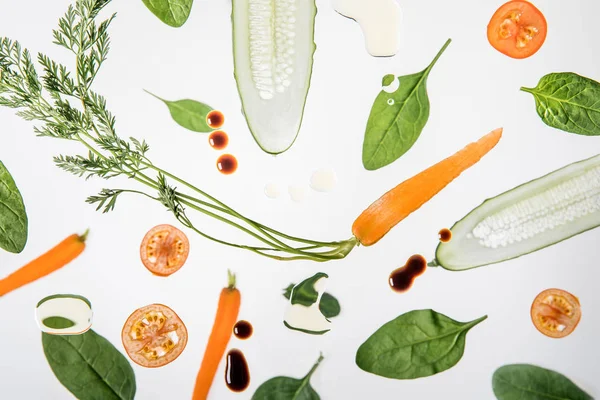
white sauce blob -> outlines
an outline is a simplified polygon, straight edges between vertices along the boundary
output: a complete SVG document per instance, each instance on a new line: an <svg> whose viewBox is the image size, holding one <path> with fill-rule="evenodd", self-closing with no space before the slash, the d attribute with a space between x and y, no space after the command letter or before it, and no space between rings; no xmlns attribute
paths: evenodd
<svg viewBox="0 0 600 400"><path fill-rule="evenodd" d="M329 192L333 190L337 183L337 177L335 171L332 169L327 168L323 168L314 172L311 177L310 182L310 187L314 190L320 192Z"/></svg>
<svg viewBox="0 0 600 400"><path fill-rule="evenodd" d="M279 197L281 192L280 189L279 185L278 185L274 183L269 183L265 185L264 189L264 193L267 197L271 199L275 199Z"/></svg>
<svg viewBox="0 0 600 400"><path fill-rule="evenodd" d="M353 19L358 22L363 32L365 39L367 51L373 56L392 56L397 53L399 45L398 41L401 17L400 7L396 0L332 0L333 7L337 12L346 17Z"/></svg>
<svg viewBox="0 0 600 400"><path fill-rule="evenodd" d="M306 196L306 190L304 186L299 186L293 185L288 187L288 192L292 200L299 203L304 201Z"/></svg>
<svg viewBox="0 0 600 400"><path fill-rule="evenodd" d="M289 326L295 329L312 332L321 332L331 330L331 324L321 312L319 308L319 304L326 287L326 277L323 277L314 283L314 288L318 293L317 301L308 307L300 304L291 304L291 298L285 312L284 320Z"/></svg>
<svg viewBox="0 0 600 400"><path fill-rule="evenodd" d="M36 320L38 325L42 332L60 335L72 335L84 333L91 328L93 313L89 304L81 298L66 295L59 297L52 297L42 300L36 309ZM59 329L45 325L43 322L52 317L58 317L71 321L74 325L70 327Z"/></svg>

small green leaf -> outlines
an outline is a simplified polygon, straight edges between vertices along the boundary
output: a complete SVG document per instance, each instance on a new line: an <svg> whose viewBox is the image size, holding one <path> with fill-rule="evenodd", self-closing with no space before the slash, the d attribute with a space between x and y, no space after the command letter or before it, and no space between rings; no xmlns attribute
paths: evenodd
<svg viewBox="0 0 600 400"><path fill-rule="evenodd" d="M133 400L136 390L135 375L127 359L107 340L90 329L85 333L78 335L54 335L42 333L42 342L45 355L52 370L59 381L79 400Z"/></svg>
<svg viewBox="0 0 600 400"><path fill-rule="evenodd" d="M533 95L536 103L536 111L544 123L551 127L577 134L591 136L600 136L600 83L588 78L572 73L551 73L541 78L536 88L527 88L523 87L520 89Z"/></svg>
<svg viewBox="0 0 600 400"><path fill-rule="evenodd" d="M24 248L26 244L28 235L28 219L22 197L12 177L2 162L0 160L0 248L13 253L20 253Z"/></svg>
<svg viewBox="0 0 600 400"><path fill-rule="evenodd" d="M143 2L150 11L164 23L172 27L181 27L187 20L190 14L193 2L193 0L142 0Z"/></svg>
<svg viewBox="0 0 600 400"><path fill-rule="evenodd" d="M493 390L495 395L498 400L594 400L591 396L582 390L569 379L563 375L554 371L542 368L537 366L525 364L515 364L503 366L497 369L493 375L492 382Z"/></svg>
<svg viewBox="0 0 600 400"><path fill-rule="evenodd" d="M213 110L213 108L203 103L193 100L187 99L176 101L169 101L161 98L147 91L145 91L149 94L160 100L166 104L174 121L185 128L195 132L210 132L214 130L208 126L207 121L206 121L208 113Z"/></svg>
<svg viewBox="0 0 600 400"><path fill-rule="evenodd" d="M458 322L444 315L431 310L416 310L404 314L385 324L367 339L359 348L356 354L356 365L365 371L381 376L396 379L413 379L430 376L449 369L459 362L464 352L467 331L487 318L486 316L467 323Z"/></svg>
<svg viewBox="0 0 600 400"><path fill-rule="evenodd" d="M450 43L450 38L425 70L415 74L398 77L400 84L397 90L391 94L382 90L373 104L367 124L363 145L362 159L364 167L368 170L375 170L392 163L408 151L418 139L428 119L430 108L426 85L427 79L431 70ZM383 79L384 87L386 82L392 82L387 74Z"/></svg>
<svg viewBox="0 0 600 400"><path fill-rule="evenodd" d="M310 384L310 379L323 359L322 354L305 377L301 379L292 378L283 376L279 376L271 379L261 384L253 395L251 400L320 400L320 397Z"/></svg>
<svg viewBox="0 0 600 400"><path fill-rule="evenodd" d="M337 299L329 293L325 292L322 296L319 305L319 309L324 316L328 319L335 317L339 315L341 311L341 307ZM283 296L289 300L292 290L295 284L291 283L284 291Z"/></svg>
<svg viewBox="0 0 600 400"><path fill-rule="evenodd" d="M66 318L59 316L53 316L51 317L45 318L42 322L43 324L49 328L56 329L64 329L69 328L75 326L75 322L72 321Z"/></svg>
<svg viewBox="0 0 600 400"><path fill-rule="evenodd" d="M385 87L389 86L395 79L395 75L391 74L388 74L384 76L382 80L382 86Z"/></svg>
<svg viewBox="0 0 600 400"><path fill-rule="evenodd" d="M317 301L319 293L315 290L314 286L316 282L322 278L328 278L328 275L324 273L318 273L313 276L303 281L299 284L294 287L292 291L291 300L292 305L296 304L300 304L304 306L309 307Z"/></svg>

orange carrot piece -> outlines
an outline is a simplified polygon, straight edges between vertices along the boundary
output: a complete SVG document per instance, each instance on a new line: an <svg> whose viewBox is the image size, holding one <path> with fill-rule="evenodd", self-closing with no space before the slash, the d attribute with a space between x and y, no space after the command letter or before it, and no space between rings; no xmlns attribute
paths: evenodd
<svg viewBox="0 0 600 400"><path fill-rule="evenodd" d="M498 143L502 135L502 128L495 130L484 136L478 141L468 145L453 155L432 166L400 184L386 193L366 209L353 223L352 230L356 238L365 246L369 246L379 241L390 229L424 204L444 188L464 171L476 163Z"/></svg>
<svg viewBox="0 0 600 400"><path fill-rule="evenodd" d="M63 267L82 253L85 248L85 241L88 233L87 231L82 235L72 234L49 251L32 261L5 278L0 280L0 297L10 292L47 275Z"/></svg>
<svg viewBox="0 0 600 400"><path fill-rule="evenodd" d="M215 375L221 360L225 352L233 330L234 326L237 321L241 300L241 296L239 291L235 286L236 281L235 276L229 272L229 278L228 287L224 288L221 292L216 315L212 330L205 351L201 366L197 376L194 390L192 400L206 400Z"/></svg>

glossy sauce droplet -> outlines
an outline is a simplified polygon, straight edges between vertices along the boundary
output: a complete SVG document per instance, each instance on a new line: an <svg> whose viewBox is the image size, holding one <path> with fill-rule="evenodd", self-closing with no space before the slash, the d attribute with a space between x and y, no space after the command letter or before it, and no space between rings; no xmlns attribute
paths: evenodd
<svg viewBox="0 0 600 400"><path fill-rule="evenodd" d="M392 289L397 292L405 292L411 288L416 277L422 275L425 271L427 267L427 261L420 255L412 255L404 266L392 272L389 277L389 284Z"/></svg>
<svg viewBox="0 0 600 400"><path fill-rule="evenodd" d="M452 233L449 229L445 228L441 230L438 232L439 238L440 241L445 243L450 241L452 238Z"/></svg>
<svg viewBox="0 0 600 400"><path fill-rule="evenodd" d="M226 364L225 379L227 387L234 392L242 392L248 388L250 381L250 374L247 362L242 352L236 349L231 349L226 356Z"/></svg>
<svg viewBox="0 0 600 400"><path fill-rule="evenodd" d="M210 134L208 140L211 147L217 150L221 150L227 147L229 141L228 136L225 132L220 130L216 130Z"/></svg>
<svg viewBox="0 0 600 400"><path fill-rule="evenodd" d="M267 197L271 199L275 199L279 197L280 195L280 189L278 185L274 183L267 183L269 184L265 185L264 192Z"/></svg>
<svg viewBox="0 0 600 400"><path fill-rule="evenodd" d="M224 174L228 175L233 173L237 170L238 164L237 159L233 155L229 154L224 154L219 157L216 164L219 171Z"/></svg>
<svg viewBox="0 0 600 400"><path fill-rule="evenodd" d="M235 325L233 329L233 332L236 337L240 339L245 340L251 337L253 333L253 327L249 322L244 320L239 320Z"/></svg>
<svg viewBox="0 0 600 400"><path fill-rule="evenodd" d="M217 129L223 126L225 119L223 113L217 110L213 110L208 113L206 120L209 127L213 129Z"/></svg>
<svg viewBox="0 0 600 400"><path fill-rule="evenodd" d="M335 171L332 169L324 168L316 171L312 174L310 181L310 187L314 190L320 192L328 192L333 190L336 185L337 181L337 177Z"/></svg>

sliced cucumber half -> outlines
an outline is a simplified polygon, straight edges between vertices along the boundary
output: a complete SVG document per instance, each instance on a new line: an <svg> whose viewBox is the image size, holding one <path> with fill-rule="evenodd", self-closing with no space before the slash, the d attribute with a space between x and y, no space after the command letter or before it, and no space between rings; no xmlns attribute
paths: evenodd
<svg viewBox="0 0 600 400"><path fill-rule="evenodd" d="M232 15L235 77L242 104L242 108L249 128L259 146L267 153L278 154L287 150L294 142L300 128L311 78L314 52L316 48L314 41L314 28L316 12L315 0L233 0Z"/></svg>
<svg viewBox="0 0 600 400"><path fill-rule="evenodd" d="M487 200L454 225L451 229L452 237L451 242L441 243L437 246L435 264L454 271L465 270L516 258L549 246L591 229L600 226L600 154L591 158L568 165L547 175L524 184L493 198Z"/></svg>
<svg viewBox="0 0 600 400"><path fill-rule="evenodd" d="M69 335L81 334L91 329L93 316L91 304L85 297L76 295L68 295L60 294L46 297L39 302L36 308L36 320L40 329L47 334Z"/></svg>

